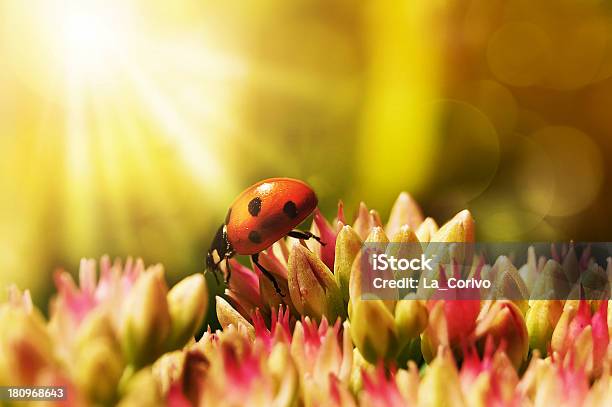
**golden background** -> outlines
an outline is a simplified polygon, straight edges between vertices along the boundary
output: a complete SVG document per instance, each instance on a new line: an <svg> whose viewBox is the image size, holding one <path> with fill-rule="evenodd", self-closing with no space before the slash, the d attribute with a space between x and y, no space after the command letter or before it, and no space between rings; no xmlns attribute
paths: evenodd
<svg viewBox="0 0 612 407"><path fill-rule="evenodd" d="M324 214L332 218L338 199L343 199L350 215L362 199L385 216L398 193L406 189L422 203L425 213L442 221L465 207L476 217L479 240L611 240L610 187L612 114L612 7L607 1L585 0L374 1L314 0L203 1L199 0L0 0L0 289L12 282L32 289L36 303L45 304L56 266L75 271L81 257L141 255L147 263L163 262L171 279L203 270L205 250L233 197L256 180L277 175L304 179L316 188Z"/></svg>

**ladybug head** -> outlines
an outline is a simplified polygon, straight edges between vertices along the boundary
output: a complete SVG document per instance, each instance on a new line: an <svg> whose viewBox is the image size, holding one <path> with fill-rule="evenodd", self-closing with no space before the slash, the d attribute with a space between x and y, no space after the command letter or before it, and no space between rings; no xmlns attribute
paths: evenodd
<svg viewBox="0 0 612 407"><path fill-rule="evenodd" d="M235 254L227 237L226 225L222 224L219 228L212 241L207 254L207 268L212 271L215 271L222 260L232 257Z"/></svg>

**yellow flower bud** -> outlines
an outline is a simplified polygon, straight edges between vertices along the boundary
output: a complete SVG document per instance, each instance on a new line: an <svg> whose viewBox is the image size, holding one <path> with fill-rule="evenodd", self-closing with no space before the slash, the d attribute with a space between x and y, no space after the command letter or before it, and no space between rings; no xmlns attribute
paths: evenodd
<svg viewBox="0 0 612 407"><path fill-rule="evenodd" d="M345 305L349 300L349 284L352 265L361 248L362 244L361 240L355 231L349 225L345 225L339 232L336 240L334 270L334 276L341 290Z"/></svg>
<svg viewBox="0 0 612 407"><path fill-rule="evenodd" d="M162 394L150 368L146 368L139 371L129 378L123 386L123 397L117 407L157 406L161 406L165 405Z"/></svg>
<svg viewBox="0 0 612 407"><path fill-rule="evenodd" d="M191 339L198 328L199 328L206 313L208 302L208 295L206 283L203 274L194 274L184 279L174 286L169 292L167 296L169 310L171 321L171 327L167 349L170 350L182 347Z"/></svg>
<svg viewBox="0 0 612 407"><path fill-rule="evenodd" d="M398 301L395 307L395 322L400 342L402 346L406 344L411 340L419 336L419 334L423 332L427 325L428 321L428 312L426 307L422 301L410 298Z"/></svg>
<svg viewBox="0 0 612 407"><path fill-rule="evenodd" d="M167 299L167 288L163 276L163 269L159 266L144 272L136 282L123 304L120 327L120 334L121 346L125 357L128 362L138 368L153 362L165 350L165 346L170 330L170 317Z"/></svg>
<svg viewBox="0 0 612 407"><path fill-rule="evenodd" d="M95 339L91 339L80 346L76 356L76 362L73 375L77 385L81 390L92 401L96 403L107 404L111 404L115 401L117 394L117 387L122 375L124 368L124 364L119 349L111 342L102 337Z"/></svg>
<svg viewBox="0 0 612 407"><path fill-rule="evenodd" d="M27 386L36 384L38 375L47 368L54 366L52 342L46 328L44 319L37 309L28 309L10 304L1 304L0 309L0 380L5 386L6 384Z"/></svg>
<svg viewBox="0 0 612 407"><path fill-rule="evenodd" d="M427 368L418 389L418 396L419 406L428 407L438 407L440 406L457 407L466 405L461 389L458 372L454 362L448 351L440 353Z"/></svg>
<svg viewBox="0 0 612 407"><path fill-rule="evenodd" d="M299 378L298 371L292 358L289 349L287 345L283 343L277 343L272 350L267 360L267 366L269 374L273 378L277 385L278 390L274 398L274 405L283 406L290 406L296 404L299 393Z"/></svg>
<svg viewBox="0 0 612 407"><path fill-rule="evenodd" d="M365 359L373 363L381 360L389 360L394 358L397 354L399 350L399 338L393 314L382 300L365 300L357 299L350 302L349 309L349 316L351 323L351 336L355 345L359 350Z"/></svg>
<svg viewBox="0 0 612 407"><path fill-rule="evenodd" d="M429 242L438 230L439 228L437 224L433 218L429 217L424 220L416 230L416 234L420 242Z"/></svg>
<svg viewBox="0 0 612 407"><path fill-rule="evenodd" d="M562 312L563 306L562 302L557 300L531 300L529 309L526 315L526 324L528 332L530 348L539 350L542 355L546 355L550 344L555 327L558 322Z"/></svg>
<svg viewBox="0 0 612 407"><path fill-rule="evenodd" d="M250 339L255 339L255 334L254 327L237 311L225 300L222 297L216 296L216 310L218 319L221 326L225 329L232 325L239 330L243 330L248 335Z"/></svg>
<svg viewBox="0 0 612 407"><path fill-rule="evenodd" d="M390 236L395 235L399 231L402 226L407 225L413 230L419 227L423 221L423 215L419 206L413 198L407 192L401 192L392 207L387 224L385 229Z"/></svg>
<svg viewBox="0 0 612 407"><path fill-rule="evenodd" d="M431 242L458 242L473 243L475 240L475 227L474 220L471 214L468 210L463 210L456 215L439 229L431 238Z"/></svg>

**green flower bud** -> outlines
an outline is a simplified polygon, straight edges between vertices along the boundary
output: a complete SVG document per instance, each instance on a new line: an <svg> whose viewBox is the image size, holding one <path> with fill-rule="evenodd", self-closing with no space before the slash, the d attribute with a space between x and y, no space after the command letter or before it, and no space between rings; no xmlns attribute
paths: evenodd
<svg viewBox="0 0 612 407"><path fill-rule="evenodd" d="M419 336L427 326L428 320L428 312L426 307L421 300L407 298L406 299L398 301L395 307L395 322L400 342L404 347L410 340Z"/></svg>
<svg viewBox="0 0 612 407"><path fill-rule="evenodd" d="M353 342L364 358L372 363L382 360L390 360L394 358L399 350L399 338L393 314L382 300L365 300L357 299L350 302L349 307L349 316L351 323L351 335Z"/></svg>
<svg viewBox="0 0 612 407"><path fill-rule="evenodd" d="M78 351L87 346L88 342L98 339L103 339L113 346L118 348L119 344L117 336L110 317L107 310L95 309L89 313L81 323L78 329L74 345Z"/></svg>
<svg viewBox="0 0 612 407"><path fill-rule="evenodd" d="M183 347L189 341L200 326L206 313L208 302L208 295L206 283L203 274L195 274L184 279L174 286L168 293L167 298L171 322L171 329L167 344L167 349L171 350Z"/></svg>
<svg viewBox="0 0 612 407"><path fill-rule="evenodd" d="M563 310L563 305L561 301L555 300L531 300L529 309L526 315L526 323L529 336L529 344L530 348L539 350L541 354L545 356L551 341L553 333Z"/></svg>
<svg viewBox="0 0 612 407"><path fill-rule="evenodd" d="M126 380L122 390L123 397L117 407L158 406L162 406L166 405L155 378L150 368L146 368L137 372L128 378Z"/></svg>
<svg viewBox="0 0 612 407"><path fill-rule="evenodd" d="M347 304L349 300L349 284L352 265L361 248L362 243L360 238L350 225L346 225L339 231L336 241L334 271L334 276L341 290L344 302Z"/></svg>
<svg viewBox="0 0 612 407"><path fill-rule="evenodd" d="M490 270L487 277L491 280L492 284L489 294L489 299L510 299L517 305L523 314L527 313L528 305L529 292L518 271L506 256L499 256L494 265Z"/></svg>
<svg viewBox="0 0 612 407"><path fill-rule="evenodd" d="M532 289L530 298L535 300L568 298L567 297L570 291L570 285L564 272L560 264L553 260L548 260L536 280Z"/></svg>
<svg viewBox="0 0 612 407"><path fill-rule="evenodd" d="M307 315L319 320L324 316L330 321L334 321L340 316L344 316L344 308L340 288L333 275L324 263L304 246L298 244L293 247L289 256L288 265L288 282L291 299L298 312L302 315Z"/></svg>
<svg viewBox="0 0 612 407"><path fill-rule="evenodd" d="M111 404L115 401L117 396L116 391L124 369L124 364L119 350L113 343L102 337L101 338L89 340L86 344L82 344L77 352L75 369L73 375L77 385L83 393L87 395L88 399L96 403L107 404Z"/></svg>
<svg viewBox="0 0 612 407"><path fill-rule="evenodd" d="M163 276L163 269L159 266L142 273L127 297L123 305L120 327L121 348L128 363L138 368L153 362L165 350L165 346L170 330L170 317L167 299L167 288Z"/></svg>

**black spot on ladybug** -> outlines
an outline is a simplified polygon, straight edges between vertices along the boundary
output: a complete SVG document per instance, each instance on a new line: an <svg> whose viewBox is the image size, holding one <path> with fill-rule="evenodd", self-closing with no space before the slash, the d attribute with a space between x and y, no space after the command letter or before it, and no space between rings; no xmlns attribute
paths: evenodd
<svg viewBox="0 0 612 407"><path fill-rule="evenodd" d="M284 204L283 209L283 211L288 217L292 219L298 216L296 204L292 201L288 201Z"/></svg>
<svg viewBox="0 0 612 407"><path fill-rule="evenodd" d="M226 225L229 224L231 214L232 210L231 207L228 211L228 212L225 219L225 223Z"/></svg>
<svg viewBox="0 0 612 407"><path fill-rule="evenodd" d="M258 215L261 209L261 205L262 203L261 198L257 197L255 197L249 202L248 206L248 210L252 217L253 215L254 217Z"/></svg>
<svg viewBox="0 0 612 407"><path fill-rule="evenodd" d="M248 239L253 243L261 243L262 239L261 240L261 235L256 231L251 231L248 236Z"/></svg>

